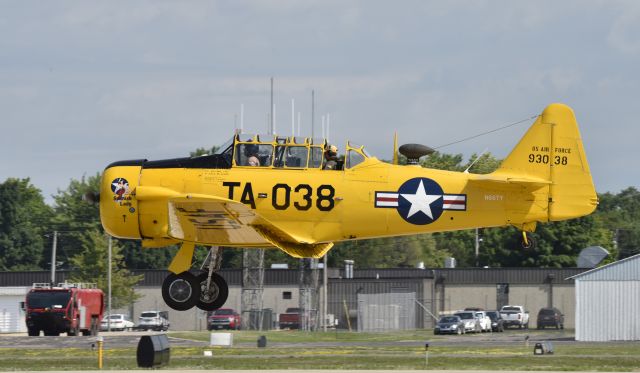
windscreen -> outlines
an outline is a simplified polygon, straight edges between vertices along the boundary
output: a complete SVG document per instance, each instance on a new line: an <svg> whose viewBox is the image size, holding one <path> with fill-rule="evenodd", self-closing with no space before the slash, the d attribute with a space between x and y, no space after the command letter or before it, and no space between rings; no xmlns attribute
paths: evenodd
<svg viewBox="0 0 640 373"><path fill-rule="evenodd" d="M474 318L474 314L469 312L470 313L457 313L456 316L460 317L462 319L472 319Z"/></svg>
<svg viewBox="0 0 640 373"><path fill-rule="evenodd" d="M145 312L141 313L140 317L144 317L151 318L157 317L159 315L155 312Z"/></svg>
<svg viewBox="0 0 640 373"><path fill-rule="evenodd" d="M226 309L220 309L216 311L215 310L214 315L231 315L233 314L232 310Z"/></svg>
<svg viewBox="0 0 640 373"><path fill-rule="evenodd" d="M454 323L458 322L459 319L456 317L450 316L446 316L448 317L442 317L440 320L441 323Z"/></svg>
<svg viewBox="0 0 640 373"><path fill-rule="evenodd" d="M37 292L32 292L27 295L27 303L30 308L66 308L69 302L71 295L71 293L67 291L41 292L35 291Z"/></svg>

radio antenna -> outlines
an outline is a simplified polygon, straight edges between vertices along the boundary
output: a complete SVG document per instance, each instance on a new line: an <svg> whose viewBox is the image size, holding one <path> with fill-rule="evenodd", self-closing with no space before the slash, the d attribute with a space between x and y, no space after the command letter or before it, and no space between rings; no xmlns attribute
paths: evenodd
<svg viewBox="0 0 640 373"><path fill-rule="evenodd" d="M469 169L476 163L477 163L480 158L488 151L488 148L485 148L485 150L479 154L475 160L465 169L463 173L469 173Z"/></svg>

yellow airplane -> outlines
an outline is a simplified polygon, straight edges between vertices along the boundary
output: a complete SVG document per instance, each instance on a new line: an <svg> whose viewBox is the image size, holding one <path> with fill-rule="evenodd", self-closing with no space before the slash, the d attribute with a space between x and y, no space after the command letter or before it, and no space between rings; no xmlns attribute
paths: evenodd
<svg viewBox="0 0 640 373"><path fill-rule="evenodd" d="M217 272L221 260L209 260L205 272L195 276L190 271L195 244L211 246L215 258L217 246L234 247L277 248L295 257L322 258L338 241L512 225L523 231L523 243L531 244L526 233L535 231L537 222L559 221L587 215L594 211L598 202L574 113L567 105L553 104L546 108L495 172L483 175L389 164L369 155L363 147L347 143L344 161L327 162L325 150L330 148L326 141L308 138L237 134L214 155L153 161L133 160L116 162L105 168L101 185L100 216L105 230L113 236L128 239L141 239L144 248L156 248L177 244L181 247L168 268L170 272L162 287L163 298L170 307L182 311L196 306L204 310L213 310L223 306L228 294L227 283ZM415 146L405 147L406 155L414 160L430 152L427 147ZM333 164L332 169L324 169L327 163Z"/></svg>

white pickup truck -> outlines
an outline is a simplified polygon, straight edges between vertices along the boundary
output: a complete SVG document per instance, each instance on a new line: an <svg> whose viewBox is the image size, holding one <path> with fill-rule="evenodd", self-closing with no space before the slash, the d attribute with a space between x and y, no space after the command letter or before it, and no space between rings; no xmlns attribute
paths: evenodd
<svg viewBox="0 0 640 373"><path fill-rule="evenodd" d="M500 314L504 321L504 327L513 326L517 326L521 329L523 328L528 329L529 319L529 312L524 310L524 306L512 305L504 305L500 310Z"/></svg>

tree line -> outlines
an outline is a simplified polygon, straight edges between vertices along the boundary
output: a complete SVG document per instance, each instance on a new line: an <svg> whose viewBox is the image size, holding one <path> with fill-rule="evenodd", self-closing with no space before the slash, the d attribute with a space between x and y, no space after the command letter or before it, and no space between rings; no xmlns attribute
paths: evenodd
<svg viewBox="0 0 640 373"><path fill-rule="evenodd" d="M354 259L356 268L414 267L421 262L427 267L442 267L446 257L455 257L459 267L487 266L494 267L573 267L581 249L595 245L604 247L611 253L607 262L640 253L640 192L633 186L616 194L608 193L599 194L600 203L595 213L585 217L568 221L539 224L536 233L537 247L525 250L520 246L521 233L513 227L481 229L479 257L475 257L475 230L470 230L343 242L337 243L328 256L329 266L341 266L345 259ZM98 206L81 198L88 192L98 192L101 174L71 180L67 188L56 193L52 206L45 204L41 191L27 179L9 178L0 184L0 271L49 270L53 236L53 232L57 231L57 268L71 270L77 278L85 280L93 278L100 283L106 278L106 258L108 239L101 227ZM113 239L114 266L124 280L137 281L128 271L135 269L166 269L177 249L143 249L138 241ZM470 173L488 173L499 167L500 161L488 153L465 160L461 154L448 154L436 152L422 161L422 167L461 171L472 165ZM266 266L275 263L287 263L294 269L300 262L278 250L266 250L265 255ZM242 268L242 250L226 249L223 253L223 268ZM199 266L207 251L203 248L196 251L195 265ZM207 153L212 150L198 149L192 155Z"/></svg>

